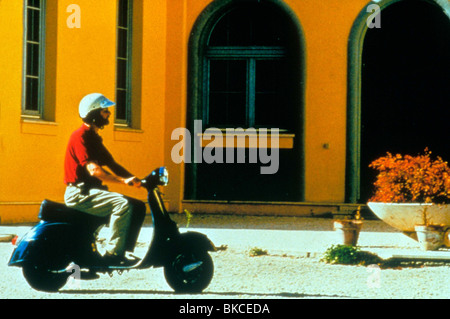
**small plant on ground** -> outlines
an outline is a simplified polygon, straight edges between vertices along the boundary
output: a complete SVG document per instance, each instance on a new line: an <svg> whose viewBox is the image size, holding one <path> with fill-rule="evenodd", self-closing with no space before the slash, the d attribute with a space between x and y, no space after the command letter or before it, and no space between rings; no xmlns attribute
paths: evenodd
<svg viewBox="0 0 450 319"><path fill-rule="evenodd" d="M354 246L340 245L333 245L327 249L322 258L321 261L327 263L333 264L356 265L361 265L380 264L382 261L382 259L376 255L368 252L361 251L359 247Z"/></svg>
<svg viewBox="0 0 450 319"><path fill-rule="evenodd" d="M334 245L327 249L322 258L321 261L332 264L357 264L357 255L359 248L353 246L339 245Z"/></svg>
<svg viewBox="0 0 450 319"><path fill-rule="evenodd" d="M186 214L186 228L189 228L190 223L192 218L192 214L186 209L184 209L184 213Z"/></svg>
<svg viewBox="0 0 450 319"><path fill-rule="evenodd" d="M215 247L216 251L226 251L228 249L228 245L226 245L222 244L221 246L217 247Z"/></svg>
<svg viewBox="0 0 450 319"><path fill-rule="evenodd" d="M255 248L250 249L249 254L250 257L254 257L259 256L268 255L268 254L267 250L262 249L257 247L253 247Z"/></svg>

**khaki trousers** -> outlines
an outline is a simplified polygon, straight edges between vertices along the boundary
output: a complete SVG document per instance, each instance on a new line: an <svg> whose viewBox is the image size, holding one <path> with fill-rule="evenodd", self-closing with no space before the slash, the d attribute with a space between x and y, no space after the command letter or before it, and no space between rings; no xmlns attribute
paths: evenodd
<svg viewBox="0 0 450 319"><path fill-rule="evenodd" d="M67 206L92 215L103 217L110 215L110 225L106 240L106 251L111 254L122 256L128 251L133 251L138 236L145 217L146 208L144 203L136 199L130 198L121 194L94 188L88 189L81 187L69 185L67 186L64 198Z"/></svg>

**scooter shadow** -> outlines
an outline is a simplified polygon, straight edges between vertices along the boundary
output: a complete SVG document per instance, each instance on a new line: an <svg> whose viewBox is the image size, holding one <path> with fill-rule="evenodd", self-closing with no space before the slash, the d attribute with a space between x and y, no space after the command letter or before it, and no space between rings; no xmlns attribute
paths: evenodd
<svg viewBox="0 0 450 319"><path fill-rule="evenodd" d="M196 295L200 295L206 297L216 296L231 297L241 296L275 298L327 298L346 299L353 298L349 296L331 295L316 295L297 293L282 292L278 293L261 293L239 292L221 292L207 291ZM112 290L103 289L81 290L63 290L58 293L67 294L108 294L113 295L124 294L137 295L135 294L150 295L173 295L180 296L184 294L180 293L177 293L173 291L139 290L128 290L124 289ZM191 295L190 293L185 295Z"/></svg>

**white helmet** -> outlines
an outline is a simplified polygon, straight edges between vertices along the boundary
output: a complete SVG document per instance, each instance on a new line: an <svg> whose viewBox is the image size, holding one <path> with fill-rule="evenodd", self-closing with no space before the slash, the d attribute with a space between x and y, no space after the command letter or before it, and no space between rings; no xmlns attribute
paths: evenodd
<svg viewBox="0 0 450 319"><path fill-rule="evenodd" d="M105 97L105 96L99 93L92 93L87 95L80 101L79 108L79 115L82 119L86 118L89 113L97 109L103 108L107 108L116 104Z"/></svg>

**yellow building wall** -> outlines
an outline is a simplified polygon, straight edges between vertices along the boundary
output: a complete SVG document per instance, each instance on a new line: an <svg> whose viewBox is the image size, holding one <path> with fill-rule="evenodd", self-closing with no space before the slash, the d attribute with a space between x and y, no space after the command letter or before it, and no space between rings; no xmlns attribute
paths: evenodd
<svg viewBox="0 0 450 319"><path fill-rule="evenodd" d="M302 26L305 38L306 52L305 127L305 201L310 202L344 202L345 198L346 135L347 97L347 60L348 40L353 23L360 12L368 2L364 0L341 1L337 0L318 1L310 0L303 1L293 0L284 1L295 11Z"/></svg>
<svg viewBox="0 0 450 319"><path fill-rule="evenodd" d="M96 1L76 0L81 10L81 28L69 28L66 22L71 13L66 8L75 1L47 1L46 70L45 109L55 113L46 116L42 122L21 117L23 57L23 1L6 0L0 2L0 36L3 40L0 49L0 67L2 74L0 81L0 156L0 222L4 224L37 220L38 207L44 198L63 202L65 187L63 183L63 165L66 145L71 132L82 124L78 114L78 103L84 95L94 92L101 92L111 99L115 100L116 50L116 1L106 0ZM139 177L143 177L164 162L164 142L163 137L165 106L165 50L166 4L164 0L135 1L134 8L135 19L142 24L136 27L135 48L132 59L139 62L133 65L133 103L140 103L140 126L132 129L119 129L110 124L101 132L104 142L118 161ZM141 199L147 198L144 190L135 190L128 187L115 186L109 188ZM144 33L143 27L153 31Z"/></svg>
<svg viewBox="0 0 450 319"><path fill-rule="evenodd" d="M346 134L347 98L347 60L348 40L353 23L368 2L364 0L341 1L337 0L284 0L297 16L304 32L306 61L305 108L305 146L304 150L305 162L305 202L343 203L345 198ZM176 141L171 143L169 132L173 128L185 125L187 104L187 44L194 24L199 15L212 1L206 0L168 0L167 4L168 10L167 47L167 58L168 94L167 107L181 110L181 114L173 114L167 123L166 140L171 144L166 150L166 156ZM180 181L183 173L181 165L175 173L180 175ZM180 183L180 191L172 189L174 195L183 191ZM169 78L173 76L173 81Z"/></svg>
<svg viewBox="0 0 450 319"><path fill-rule="evenodd" d="M47 7L45 121L27 120L21 117L23 58L23 1L1 0L0 5L0 71L0 199L0 223L37 221L37 212L40 202L45 198L62 202L65 188L63 181L63 166L66 144L71 132L82 124L78 116L78 103L86 93L101 92L111 99L115 98L115 82L116 26L117 2L110 0L69 0L47 1ZM173 129L186 126L188 63L188 44L193 25L200 14L212 1L208 0L134 0L133 76L133 102L140 112L132 118L140 123L131 129L118 128L111 124L101 132L105 143L117 160L139 177L143 177L157 166L168 165L171 181L165 192L169 210L179 212L183 210L184 166L172 163L170 156L171 149L179 141L171 141L170 137ZM285 0L286 4L295 12L303 29L305 39L306 69L305 104L305 201L310 202L343 203L345 188L347 82L347 48L350 31L357 16L367 3L367 0ZM69 15L66 8L75 2L81 8L81 28L69 28L66 22ZM111 189L142 199L147 195L143 191L117 186Z"/></svg>

